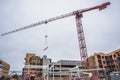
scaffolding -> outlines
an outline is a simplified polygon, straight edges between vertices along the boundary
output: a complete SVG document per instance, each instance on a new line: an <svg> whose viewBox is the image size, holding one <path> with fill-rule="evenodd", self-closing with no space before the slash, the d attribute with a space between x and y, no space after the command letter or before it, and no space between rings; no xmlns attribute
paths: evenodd
<svg viewBox="0 0 120 80"><path fill-rule="evenodd" d="M57 66L60 65L58 66L60 67L56 67L56 65L54 64L48 68L49 69L45 71L47 71L44 79L47 80L56 80L57 77L57 80L60 80L58 79L63 80L65 79L62 79L67 77L67 80L82 80L80 79L87 80L91 80L89 79L93 80L96 79L94 80L99 80L101 75L103 75L101 76L105 78L106 76L105 68L93 69L81 69L77 66L73 68L65 68L61 67L61 65L59 64L57 64ZM99 74L95 74L99 71L105 72L104 73L97 75Z"/></svg>

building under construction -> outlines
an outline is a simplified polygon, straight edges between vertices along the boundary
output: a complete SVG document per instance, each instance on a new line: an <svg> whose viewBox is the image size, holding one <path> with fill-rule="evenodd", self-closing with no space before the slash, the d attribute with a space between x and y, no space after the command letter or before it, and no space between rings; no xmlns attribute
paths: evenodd
<svg viewBox="0 0 120 80"><path fill-rule="evenodd" d="M52 71L51 76L50 74L49 77L50 79L50 75L52 78L53 76L53 72L55 73L62 71L68 71L69 68L73 68L77 66L79 67L77 68L82 68L82 66L80 62L81 61L67 60L61 60L57 62L52 62L52 59L48 58L46 58L48 57L44 55L42 58L39 56L37 56L33 53L28 53L27 55L26 53L25 63L25 67L23 69L23 78L24 80L28 79L32 80L33 78L36 79L41 79L43 80L47 75L48 77L48 74L45 73L47 73L45 68L44 70L45 65L46 66L50 68L51 68L51 73ZM68 78L69 73L68 75L67 73L65 74L61 74L61 77L64 79ZM60 74L58 73L59 74L54 74L54 78L58 79L60 76Z"/></svg>
<svg viewBox="0 0 120 80"><path fill-rule="evenodd" d="M67 71L65 72L69 71L67 70L73 68L77 66L79 68L77 69L82 69L82 66L80 61L68 60L61 60L57 62L52 62L52 59L48 58L46 58L48 57L44 55L42 58L40 56L36 56L33 52L33 55L32 53L28 53L27 55L26 53L25 63L25 67L23 69L23 76L24 80L28 79L32 80L32 78L40 79L40 78L42 79L46 77L47 76L49 75L45 73L49 73L47 72L46 71L45 66L49 67L49 71L51 71L51 75L50 73L49 78L54 76L54 78L58 79L60 77L60 73L58 72L65 71L63 72ZM71 74L67 73L63 73L65 74L61 74L61 77L66 79ZM54 73L56 74L53 74Z"/></svg>
<svg viewBox="0 0 120 80"><path fill-rule="evenodd" d="M108 74L109 76L111 72L118 71L120 72L120 49L118 49L114 51L109 53L94 53L94 55L87 58L88 66L89 69L103 68L105 68L107 76ZM99 74L99 75L103 73L101 72L96 73Z"/></svg>
<svg viewBox="0 0 120 80"><path fill-rule="evenodd" d="M82 63L81 61L71 60L61 60L56 62L52 62L52 59L46 57L48 56L44 55L43 57L37 56L33 53L28 53L27 55L26 53L25 63L25 67L23 69L23 80L60 80L58 79L62 80L60 79L65 80L73 80L71 79L77 80L78 77L80 80L82 79L89 78L88 80L95 76L95 77L99 75L93 74L94 73L97 71L106 71L102 68L92 69L83 69ZM105 73L102 73L103 76L101 77L105 77Z"/></svg>

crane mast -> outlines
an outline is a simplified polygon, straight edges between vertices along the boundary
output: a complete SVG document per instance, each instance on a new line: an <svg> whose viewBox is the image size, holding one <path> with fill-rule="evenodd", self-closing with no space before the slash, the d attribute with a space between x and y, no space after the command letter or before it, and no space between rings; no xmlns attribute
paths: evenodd
<svg viewBox="0 0 120 80"><path fill-rule="evenodd" d="M79 46L81 59L82 66L83 68L87 68L87 64L86 60L88 56L87 55L87 49L85 39L84 32L81 19L82 18L82 14L78 12L77 14L76 12L76 18L75 16L76 21L76 25L78 38Z"/></svg>
<svg viewBox="0 0 120 80"><path fill-rule="evenodd" d="M78 39L80 51L81 60L83 68L87 68L87 64L86 60L88 55L87 56L87 51L85 39L83 28L81 18L82 18L82 14L85 12L97 9L101 10L105 9L109 4L110 6L110 2L105 2L107 3L104 3L100 5L88 8L78 10L65 14L55 17L47 19L48 20L45 20L31 24L18 29L13 30L2 34L0 35L3 36L13 33L24 30L30 28L35 27L39 25L46 24L49 22L50 22L64 18L69 17L75 15L76 23L78 38Z"/></svg>

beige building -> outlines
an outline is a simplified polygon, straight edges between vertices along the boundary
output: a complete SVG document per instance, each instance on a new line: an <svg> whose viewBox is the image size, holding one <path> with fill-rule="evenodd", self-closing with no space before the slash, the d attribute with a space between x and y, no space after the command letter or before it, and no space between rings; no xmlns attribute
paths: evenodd
<svg viewBox="0 0 120 80"><path fill-rule="evenodd" d="M10 69L10 65L4 61L0 59L0 78L4 77L4 78L8 77L8 74Z"/></svg>
<svg viewBox="0 0 120 80"><path fill-rule="evenodd" d="M107 75L108 73L108 76L111 72L116 71L120 71L120 49L118 49L114 51L109 53L93 53L95 54L87 58L88 66L89 69L96 69L101 68L105 68L106 72ZM97 74L101 74L99 71Z"/></svg>
<svg viewBox="0 0 120 80"><path fill-rule="evenodd" d="M42 65L42 61L40 56L36 56L33 52L33 55L32 53L28 53L27 55L26 53L25 64L26 65Z"/></svg>

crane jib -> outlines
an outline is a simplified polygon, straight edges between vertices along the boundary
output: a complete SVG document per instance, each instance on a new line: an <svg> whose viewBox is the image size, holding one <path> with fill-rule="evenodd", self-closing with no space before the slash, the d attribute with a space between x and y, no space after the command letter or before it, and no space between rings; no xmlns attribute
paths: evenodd
<svg viewBox="0 0 120 80"><path fill-rule="evenodd" d="M34 23L30 25L25 26L21 28L11 31L1 34L1 36L7 35L12 33L20 31L33 27L43 24L47 24L49 22L57 20L68 17L73 15L77 15L75 14L79 12L80 13L86 12L92 10L97 9L101 10L105 8L109 5L110 5L110 2L105 2L107 3L104 3L100 5L89 8L82 9L74 11L70 13L65 14L55 17L45 20L35 23Z"/></svg>

